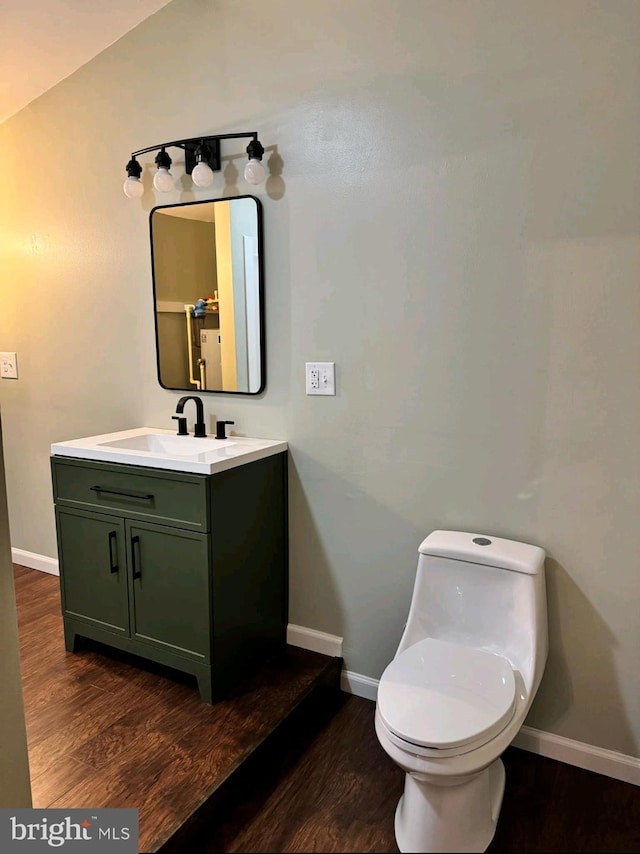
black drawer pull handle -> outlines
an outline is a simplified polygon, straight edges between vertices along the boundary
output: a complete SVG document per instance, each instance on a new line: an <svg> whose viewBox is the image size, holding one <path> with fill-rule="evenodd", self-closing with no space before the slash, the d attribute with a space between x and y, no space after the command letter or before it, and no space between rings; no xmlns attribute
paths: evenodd
<svg viewBox="0 0 640 854"><path fill-rule="evenodd" d="M137 558L137 553L139 549L140 537L137 535L132 537L131 544L132 542L132 575L133 579L139 579L143 576L139 568L139 558Z"/></svg>
<svg viewBox="0 0 640 854"><path fill-rule="evenodd" d="M92 491L101 492L120 496L143 500L153 500L155 494L147 494L131 492L124 492L96 485L89 488Z"/></svg>
<svg viewBox="0 0 640 854"><path fill-rule="evenodd" d="M117 560L117 531L111 531L108 536L109 536L109 549L110 571L113 575L114 574L119 572L119 568ZM115 560L114 557L114 551L113 546L116 545Z"/></svg>

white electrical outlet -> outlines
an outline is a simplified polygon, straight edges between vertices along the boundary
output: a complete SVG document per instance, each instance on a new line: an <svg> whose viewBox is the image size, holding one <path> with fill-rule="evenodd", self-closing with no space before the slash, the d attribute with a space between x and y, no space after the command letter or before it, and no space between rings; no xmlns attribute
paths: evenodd
<svg viewBox="0 0 640 854"><path fill-rule="evenodd" d="M335 395L335 363L331 362L306 362L306 395Z"/></svg>
<svg viewBox="0 0 640 854"><path fill-rule="evenodd" d="M18 379L17 358L17 354L14 352L0 352L0 378L11 378Z"/></svg>

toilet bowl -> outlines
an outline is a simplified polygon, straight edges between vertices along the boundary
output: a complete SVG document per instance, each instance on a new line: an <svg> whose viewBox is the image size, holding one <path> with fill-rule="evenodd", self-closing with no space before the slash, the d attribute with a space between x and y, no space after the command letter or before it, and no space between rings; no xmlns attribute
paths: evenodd
<svg viewBox="0 0 640 854"><path fill-rule="evenodd" d="M537 690L547 657L547 622L543 550L536 546L472 533L435 531L422 541L409 616L396 654L381 676L376 704L375 729L382 747L406 774L404 793L395 812L395 838L401 852L481 852L487 849L495 832L505 785L505 772L500 756L520 729Z"/></svg>

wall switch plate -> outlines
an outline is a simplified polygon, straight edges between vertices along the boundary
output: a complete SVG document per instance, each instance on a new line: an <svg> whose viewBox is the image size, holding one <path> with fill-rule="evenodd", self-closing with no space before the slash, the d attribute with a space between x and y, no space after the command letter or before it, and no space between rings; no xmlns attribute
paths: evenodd
<svg viewBox="0 0 640 854"><path fill-rule="evenodd" d="M18 379L17 358L17 354L14 352L0 352L0 378L11 378Z"/></svg>
<svg viewBox="0 0 640 854"><path fill-rule="evenodd" d="M306 395L335 395L335 363L331 362L306 362Z"/></svg>

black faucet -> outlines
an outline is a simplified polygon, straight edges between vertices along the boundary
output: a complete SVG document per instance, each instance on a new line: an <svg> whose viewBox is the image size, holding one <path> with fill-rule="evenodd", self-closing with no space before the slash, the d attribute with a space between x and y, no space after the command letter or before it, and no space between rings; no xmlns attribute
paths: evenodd
<svg viewBox="0 0 640 854"><path fill-rule="evenodd" d="M188 435L186 428L186 418L178 417L183 413L183 409L186 402L190 400L194 401L196 406L197 416L194 432L195 437L206 437L206 427L204 419L204 412L202 400L195 396L185 396L179 399L176 408L176 413L180 414L173 417L178 420L179 428L178 435Z"/></svg>
<svg viewBox="0 0 640 854"><path fill-rule="evenodd" d="M178 420L178 430L177 435L181 436L184 435L188 435L187 424L187 418L182 416L174 415L171 420Z"/></svg>
<svg viewBox="0 0 640 854"><path fill-rule="evenodd" d="M226 439L226 425L230 424L234 424L234 421L228 420L220 420L216 422L216 439Z"/></svg>

